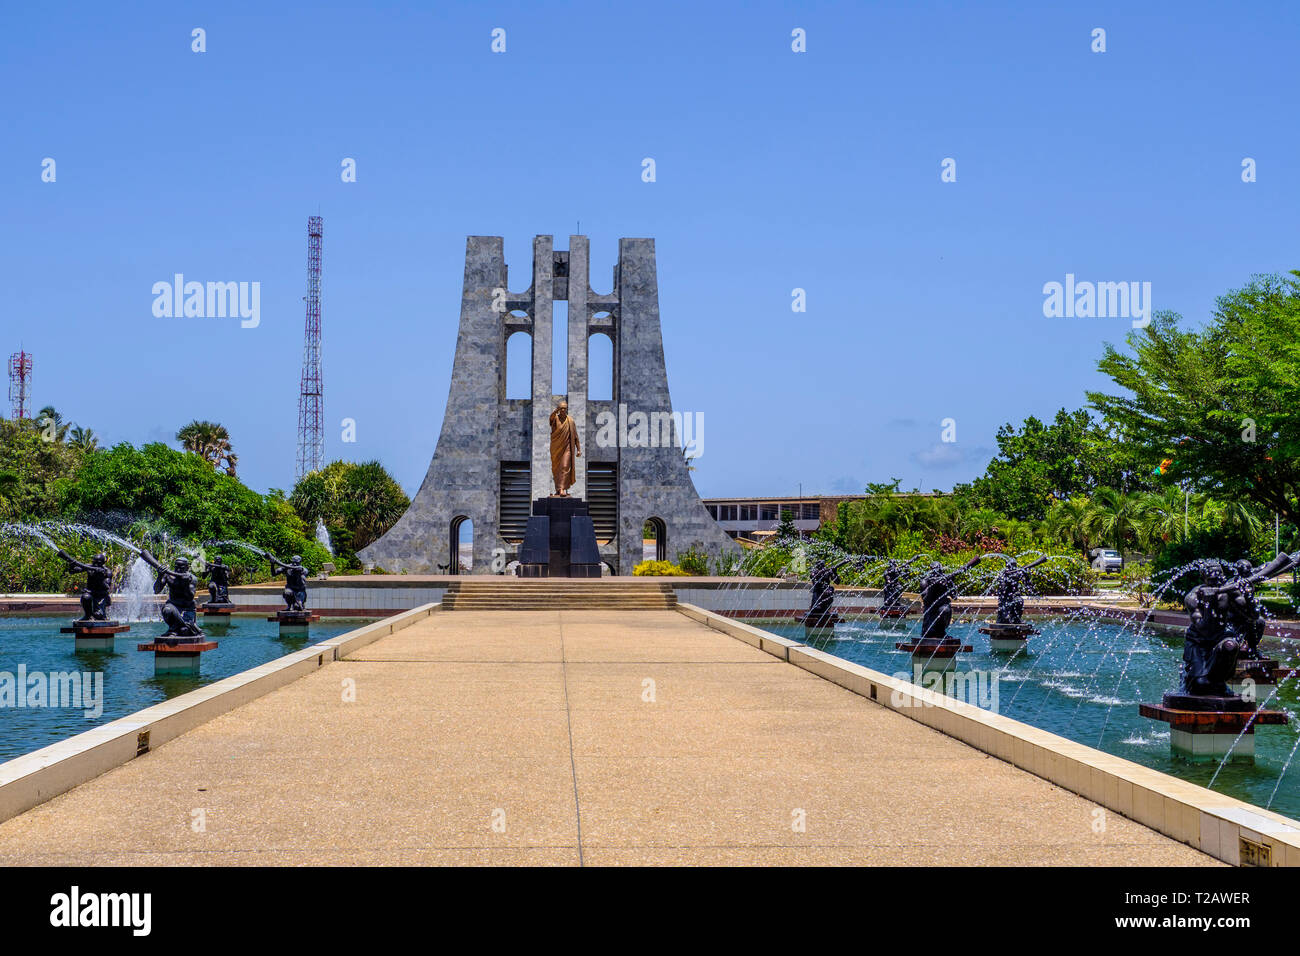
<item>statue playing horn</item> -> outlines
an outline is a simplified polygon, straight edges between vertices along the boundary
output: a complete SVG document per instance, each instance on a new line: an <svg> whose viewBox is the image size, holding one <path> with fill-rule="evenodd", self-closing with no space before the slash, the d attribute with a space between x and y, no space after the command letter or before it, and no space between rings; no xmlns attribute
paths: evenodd
<svg viewBox="0 0 1300 956"><path fill-rule="evenodd" d="M555 496L568 497L568 489L576 483L576 460L581 454L580 441L577 424L568 413L567 402L561 401L549 417L551 433L550 453Z"/></svg>

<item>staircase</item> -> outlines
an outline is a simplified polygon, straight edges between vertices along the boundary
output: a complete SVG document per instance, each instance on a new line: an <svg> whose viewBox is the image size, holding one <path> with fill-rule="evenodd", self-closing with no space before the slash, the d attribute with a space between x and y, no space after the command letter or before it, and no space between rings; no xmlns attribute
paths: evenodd
<svg viewBox="0 0 1300 956"><path fill-rule="evenodd" d="M443 610L629 610L670 609L676 605L676 596L671 586L660 581L631 579L612 581L598 579L558 578L527 579L499 576L484 576L451 583L442 599Z"/></svg>

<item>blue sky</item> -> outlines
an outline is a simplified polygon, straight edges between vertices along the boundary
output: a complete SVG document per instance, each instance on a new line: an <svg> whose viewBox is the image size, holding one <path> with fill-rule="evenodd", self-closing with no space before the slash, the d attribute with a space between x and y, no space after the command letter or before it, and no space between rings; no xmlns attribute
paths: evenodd
<svg viewBox="0 0 1300 956"><path fill-rule="evenodd" d="M327 458L380 459L410 491L421 481L440 428L456 335L465 235L504 235L515 288L526 285L532 236L553 233L562 249L579 221L592 242L593 286L607 292L619 236L655 236L668 375L676 408L705 415L707 441L694 478L704 496L860 490L868 480L943 489L983 472L999 424L1082 404L1104 342L1123 339L1125 318L1044 318L1042 286L1072 273L1082 280L1151 282L1154 305L1202 321L1218 295L1257 274L1295 268L1300 155L1294 62L1300 7L1294 4L789 3L311 4L220 4L9 4L0 18L0 281L0 350L35 353L34 398L113 441L169 440L191 418L215 418L230 428L244 479L259 490L293 484L308 215L324 216L324 361ZM237 320L155 318L152 285L180 271L193 280L261 282L261 326L244 330ZM340 181L342 158L356 158L357 183ZM1257 160L1258 182L1241 182L1242 158ZM357 421L356 443L339 441L343 417ZM957 442L940 443L942 419L955 418ZM807 30L807 53L791 52L792 29ZM491 30L506 29L506 53L491 53ZM656 159L657 182L641 181L642 158ZM806 289L807 312L791 312L792 289ZM206 30L206 53L191 52L192 28ZM944 158L956 159L957 182L940 182ZM43 158L56 159L56 182L41 182ZM1106 29L1106 53L1090 51L1095 27Z"/></svg>

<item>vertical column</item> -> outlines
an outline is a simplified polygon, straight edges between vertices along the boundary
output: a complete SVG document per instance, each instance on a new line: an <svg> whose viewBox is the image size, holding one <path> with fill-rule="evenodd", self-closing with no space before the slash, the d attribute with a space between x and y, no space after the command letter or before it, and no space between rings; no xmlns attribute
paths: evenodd
<svg viewBox="0 0 1300 956"><path fill-rule="evenodd" d="M533 248L533 330L532 353L532 438L531 473L532 499L546 497L554 492L551 472L549 415L553 410L552 373L553 337L553 305L552 290L553 268L553 241L551 236L535 236Z"/></svg>
<svg viewBox="0 0 1300 956"><path fill-rule="evenodd" d="M594 452L590 446L592 434L587 427L588 361L589 310L588 305L589 281L589 240L583 236L571 235L569 241L568 319L567 384L569 411L577 426L582 445L582 456L576 463L576 483L570 491L572 495L586 499L586 464Z"/></svg>

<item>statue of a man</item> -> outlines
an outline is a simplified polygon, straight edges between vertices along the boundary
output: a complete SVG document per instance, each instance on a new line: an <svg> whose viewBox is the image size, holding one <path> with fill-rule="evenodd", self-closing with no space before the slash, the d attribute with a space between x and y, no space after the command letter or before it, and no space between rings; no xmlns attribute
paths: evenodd
<svg viewBox="0 0 1300 956"><path fill-rule="evenodd" d="M106 620L108 608L111 604L111 593L113 582L113 574L111 568L107 567L105 553L99 553L94 556L90 565L84 564L60 548L57 553L70 570L87 573L86 585L82 592L80 601L83 612L82 621L97 620Z"/></svg>
<svg viewBox="0 0 1300 956"><path fill-rule="evenodd" d="M958 589L958 577L976 566L982 558L978 555L956 570L946 571L938 561L932 563L919 584L919 589L922 600L922 639L944 639L953 615L951 602Z"/></svg>
<svg viewBox="0 0 1300 956"><path fill-rule="evenodd" d="M169 628L163 636L200 637L203 633L197 624L195 597L199 581L191 571L188 560L183 557L176 558L171 570L165 569L145 551L141 556L156 569L157 573L154 585L154 592L159 593L165 588L168 592L168 597L161 610L161 616Z"/></svg>
<svg viewBox="0 0 1300 956"><path fill-rule="evenodd" d="M819 622L831 616L835 594L833 585L839 580L839 574L842 568L855 562L851 559L845 559L832 566L828 566L824 559L819 559L810 572L811 597L807 620ZM856 566L861 567L860 560Z"/></svg>
<svg viewBox="0 0 1300 956"><path fill-rule="evenodd" d="M272 556L270 558L272 575L284 571L286 578L286 586L282 595L289 611L304 611L307 594L307 587L306 583L307 571L301 562L301 555L292 555L288 563L283 562Z"/></svg>
<svg viewBox="0 0 1300 956"><path fill-rule="evenodd" d="M881 608L886 611L904 607L908 604L903 597L905 589L905 579L910 565L920 558L920 554L906 561L890 558L884 571L880 595Z"/></svg>
<svg viewBox="0 0 1300 956"><path fill-rule="evenodd" d="M994 585L993 590L997 598L997 608L996 623L1001 624L1021 624L1024 610L1024 593L1030 583L1029 570L1047 561L1048 557L1044 556L1027 565L1021 567L1014 558L1009 558L999 573Z"/></svg>
<svg viewBox="0 0 1300 956"><path fill-rule="evenodd" d="M1203 561L1201 567L1202 583L1188 592L1184 600L1191 621L1184 640L1183 692L1195 695L1228 696L1227 682L1233 675L1239 655L1258 656L1256 648L1263 635L1266 619L1255 594L1255 585L1285 571L1295 564L1293 557L1284 552L1257 569L1245 560L1232 567L1234 578L1229 582L1224 568L1218 561Z"/></svg>
<svg viewBox="0 0 1300 956"><path fill-rule="evenodd" d="M577 423L569 416L567 402L561 401L549 418L551 433L550 449L553 480L556 496L567 497L568 489L576 483L576 460L581 454Z"/></svg>
<svg viewBox="0 0 1300 956"><path fill-rule="evenodd" d="M228 589L230 578L230 567L224 564L222 558L216 557L207 567L206 572L209 580L208 587L210 598L210 603L217 604L229 603Z"/></svg>
<svg viewBox="0 0 1300 956"><path fill-rule="evenodd" d="M1206 560L1201 563L1201 583L1186 594L1184 602L1190 616L1190 624L1185 634L1181 690L1184 694L1200 696L1232 696L1226 682L1234 675L1237 658L1246 646L1245 640L1233 636L1229 631L1227 609L1232 593L1225 586L1226 575L1217 561Z"/></svg>

